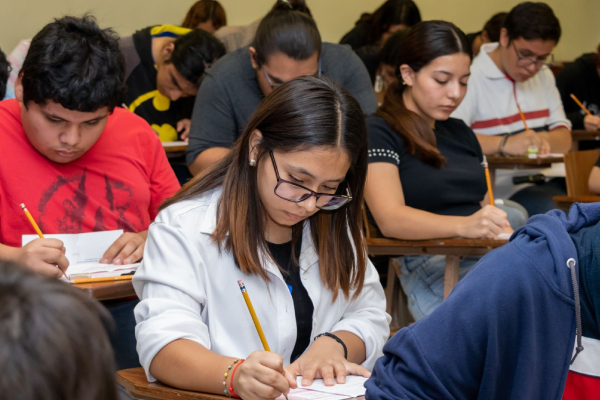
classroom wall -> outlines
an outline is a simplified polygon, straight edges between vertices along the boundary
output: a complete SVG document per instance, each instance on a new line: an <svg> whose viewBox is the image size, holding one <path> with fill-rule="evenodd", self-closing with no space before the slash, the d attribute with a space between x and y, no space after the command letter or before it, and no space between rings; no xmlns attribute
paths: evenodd
<svg viewBox="0 0 600 400"><path fill-rule="evenodd" d="M89 11L96 15L102 26L113 26L120 35L129 35L139 28L160 23L180 24L193 0L0 0L0 48L7 53L22 39L32 37L42 26L56 17L67 14L80 14ZM600 42L600 28L598 22L600 11L600 0L546 0L561 20L563 36L555 52L556 60L571 60L583 53L592 51ZM416 0L424 19L444 19L453 22L466 32L477 31L492 14L509 9L520 2L519 0ZM307 0L325 41L337 42L351 28L362 12L375 10L384 0ZM275 0L219 0L225 7L230 25L243 25L258 19L268 11Z"/></svg>

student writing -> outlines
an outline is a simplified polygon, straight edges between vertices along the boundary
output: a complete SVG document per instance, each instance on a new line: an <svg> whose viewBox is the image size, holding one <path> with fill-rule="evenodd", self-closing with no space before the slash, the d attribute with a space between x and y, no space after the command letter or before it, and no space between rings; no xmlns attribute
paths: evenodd
<svg viewBox="0 0 600 400"><path fill-rule="evenodd" d="M369 137L369 172L365 194L367 204L377 225L384 236L405 239L425 239L454 237L477 238L494 238L510 228L506 212L487 203L487 190L481 149L473 132L462 121L448 117L466 95L471 54L464 33L451 23L440 21L420 22L409 30L399 46L396 67L397 83L388 89L383 104L374 115L367 118ZM441 303L443 292L444 256L425 256L401 257L402 274L400 278L403 288L409 299L409 309L416 320L430 312ZM475 264L476 258L465 257L461 262L461 277Z"/></svg>
<svg viewBox="0 0 600 400"><path fill-rule="evenodd" d="M385 298L376 272L365 253L361 228L363 188L367 169L367 141L364 120L358 103L349 93L330 81L315 77L300 77L282 85L262 101L241 136L227 156L189 184L165 204L150 232L142 266L134 276L134 286L142 301L136 309L138 350L148 378L186 389L223 394L231 387L243 399L275 398L296 386L296 375L301 375L307 384L320 375L328 385L344 382L346 374L367 375L389 333L389 317L385 312ZM264 351L237 282L244 282L272 353ZM239 358L246 358L237 368L232 381L230 375L223 379L226 368Z"/></svg>

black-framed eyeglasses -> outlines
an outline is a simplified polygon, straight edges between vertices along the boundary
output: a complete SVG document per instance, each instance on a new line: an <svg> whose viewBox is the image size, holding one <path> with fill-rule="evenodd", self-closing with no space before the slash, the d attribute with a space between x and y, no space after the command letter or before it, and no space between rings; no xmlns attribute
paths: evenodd
<svg viewBox="0 0 600 400"><path fill-rule="evenodd" d="M264 68L264 66L261 68L271 88L274 89L284 84L283 83L273 83L269 75ZM319 77L321 76L321 60L319 57L318 66L318 70L316 76Z"/></svg>
<svg viewBox="0 0 600 400"><path fill-rule="evenodd" d="M549 56L535 58L531 57L525 57L521 56L519 49L518 49L515 44L513 40L512 42L517 58L517 64L518 66L526 68L534 64L539 68L545 64L550 65L554 63L554 54L547 55Z"/></svg>
<svg viewBox="0 0 600 400"><path fill-rule="evenodd" d="M322 210L334 210L338 209L352 200L350 189L346 186L346 191L347 195L339 195L327 193L319 193L300 185L281 179L278 170L274 157L273 152L269 150L269 152L277 179L277 183L274 189L274 193L279 197L290 202L298 203L306 200L313 196L316 196L316 207Z"/></svg>

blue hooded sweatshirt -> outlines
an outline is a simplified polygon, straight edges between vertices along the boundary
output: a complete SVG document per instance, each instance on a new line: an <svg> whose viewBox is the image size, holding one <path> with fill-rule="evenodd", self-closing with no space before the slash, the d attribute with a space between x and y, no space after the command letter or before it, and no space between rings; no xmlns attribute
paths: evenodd
<svg viewBox="0 0 600 400"><path fill-rule="evenodd" d="M562 396L577 338L581 352L577 249L569 235L600 222L600 204L576 204L571 208L568 219L562 211L554 210L546 214L533 216L526 225L514 232L508 244L487 254L455 288L447 299L433 313L410 327L400 330L384 347L384 356L377 361L371 377L365 384L367 400L420 399L474 399L491 400L522 399L559 400Z"/></svg>

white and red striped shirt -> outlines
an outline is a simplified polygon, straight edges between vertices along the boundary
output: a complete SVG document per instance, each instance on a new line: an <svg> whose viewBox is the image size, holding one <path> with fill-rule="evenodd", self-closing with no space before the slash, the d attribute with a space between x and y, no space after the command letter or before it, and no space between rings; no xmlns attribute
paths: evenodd
<svg viewBox="0 0 600 400"><path fill-rule="evenodd" d="M587 337L582 337L582 343L584 350L577 357L574 362L570 367L566 384L565 390L563 394L563 400L583 400L600 399L600 340Z"/></svg>
<svg viewBox="0 0 600 400"><path fill-rule="evenodd" d="M475 133L487 135L513 134L525 130L519 111L519 105L531 130L547 131L559 128L571 129L571 123L566 117L553 74L547 66L543 66L533 77L523 82L516 82L502 72L488 54L498 47L498 43L483 44L479 54L473 61L466 96L451 116L463 120ZM527 185L513 185L511 179L513 175L527 175L540 172L538 170L519 170L518 172L510 171L498 171L496 178L496 197L507 198Z"/></svg>
<svg viewBox="0 0 600 400"><path fill-rule="evenodd" d="M550 130L562 127L570 129L572 124L566 117L553 74L547 66L543 66L533 77L523 82L516 82L502 72L490 57L489 53L498 47L498 43L483 44L481 51L472 64L467 93L463 101L451 116L461 119L478 134L494 135L519 132L525 129L519 113L518 104L524 114L529 128L535 130Z"/></svg>

